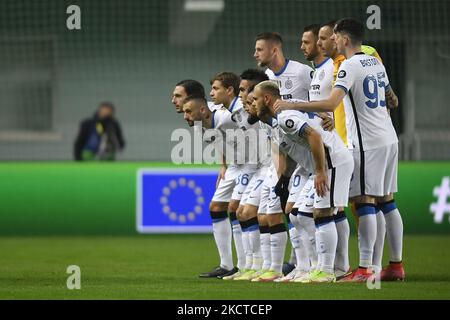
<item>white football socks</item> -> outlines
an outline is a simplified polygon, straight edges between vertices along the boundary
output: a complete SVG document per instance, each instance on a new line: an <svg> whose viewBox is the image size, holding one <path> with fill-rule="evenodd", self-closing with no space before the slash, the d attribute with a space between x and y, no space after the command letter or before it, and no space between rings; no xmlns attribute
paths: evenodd
<svg viewBox="0 0 450 320"><path fill-rule="evenodd" d="M357 212L359 216L358 238L359 242L360 261L359 264L360 267L368 268L372 266L373 253L377 235L377 223L375 207L372 203L367 205L361 205L357 208Z"/></svg>
<svg viewBox="0 0 450 320"><path fill-rule="evenodd" d="M382 260L383 256L384 242L386 230L386 225L384 216L382 211L377 209L379 208L377 206L376 210L378 210L376 214L377 226L377 234L376 241L374 247L373 259L372 263L373 267L373 271L376 273L380 273L382 269Z"/></svg>
<svg viewBox="0 0 450 320"><path fill-rule="evenodd" d="M265 270L269 270L271 265L271 252L270 237L269 226L260 226L260 244L263 261L262 269Z"/></svg>
<svg viewBox="0 0 450 320"><path fill-rule="evenodd" d="M250 241L249 237L249 233L246 229L242 229L242 225L241 227L242 231L242 243L246 258L245 259L245 264L244 268L246 269L250 269L252 265L253 261L253 253L251 249Z"/></svg>
<svg viewBox="0 0 450 320"><path fill-rule="evenodd" d="M293 248L295 252L297 264L296 265L296 269L298 270L305 271L309 271L309 269L310 265L308 256L302 240L301 235L297 229L294 225L295 224L291 224L289 231L290 240Z"/></svg>
<svg viewBox="0 0 450 320"><path fill-rule="evenodd" d="M327 217L323 218L315 219L317 231L317 239L319 251L318 252L320 258L318 259L321 261L320 270L321 271L331 274L334 274L334 263L338 238L335 222L333 217Z"/></svg>
<svg viewBox="0 0 450 320"><path fill-rule="evenodd" d="M386 224L387 237L388 239L390 250L390 262L402 262L403 234L403 224L401 216L399 210L398 210L394 201L382 204L381 209L383 211Z"/></svg>
<svg viewBox="0 0 450 320"><path fill-rule="evenodd" d="M218 222L218 218L213 224L213 233L217 248L218 248L220 259L220 266L225 269L229 270L233 269L232 248L232 233L230 223L228 218L225 218L219 221Z"/></svg>
<svg viewBox="0 0 450 320"><path fill-rule="evenodd" d="M282 224L278 224L270 227L270 236L271 258L272 258L270 270L281 273L282 269L283 262L287 241L287 233L286 228L284 223Z"/></svg>
<svg viewBox="0 0 450 320"><path fill-rule="evenodd" d="M302 234L310 262L311 266L311 269L316 269L318 266L318 257L316 245L316 229L313 217L304 216L300 212L297 216L297 220L299 224L301 234Z"/></svg>
<svg viewBox="0 0 450 320"><path fill-rule="evenodd" d="M240 225L238 221L235 219L232 223L232 229L234 242L238 261L237 262L237 266L239 270L243 270L245 267L246 260L246 256L243 245L242 238L242 230Z"/></svg>
<svg viewBox="0 0 450 320"><path fill-rule="evenodd" d="M250 268L253 270L260 270L263 262L261 250L260 235L260 231L258 225L255 226L258 227L253 230L249 230L248 233L250 246L253 254L252 261L252 265Z"/></svg>
<svg viewBox="0 0 450 320"><path fill-rule="evenodd" d="M292 243L293 239L293 234L296 242L296 246L295 250L297 263L296 264L296 268L297 270L306 272L310 271L311 265L309 254L307 236L306 231L302 230L300 223L298 219L298 215L289 214L289 216L291 223L295 227L289 230Z"/></svg>
<svg viewBox="0 0 450 320"><path fill-rule="evenodd" d="M335 269L340 271L345 272L349 271L350 267L349 260L348 245L350 233L350 229L349 224L344 211L341 211L334 217L338 238L335 261Z"/></svg>

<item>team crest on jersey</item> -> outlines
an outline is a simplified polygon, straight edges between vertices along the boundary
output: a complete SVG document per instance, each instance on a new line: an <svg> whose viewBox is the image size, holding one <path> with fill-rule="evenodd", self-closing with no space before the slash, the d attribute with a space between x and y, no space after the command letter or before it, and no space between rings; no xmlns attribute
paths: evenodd
<svg viewBox="0 0 450 320"><path fill-rule="evenodd" d="M342 71L339 71L338 76L338 78L344 78L346 76L346 72L344 70L340 70Z"/></svg>
<svg viewBox="0 0 450 320"><path fill-rule="evenodd" d="M289 78L285 83L285 88L287 89L291 89L293 87L293 83Z"/></svg>
<svg viewBox="0 0 450 320"><path fill-rule="evenodd" d="M289 128L293 128L294 124L294 121L291 119L287 119L285 123L286 127Z"/></svg>
<svg viewBox="0 0 450 320"><path fill-rule="evenodd" d="M319 75L319 80L322 81L324 79L325 75L325 70L322 70Z"/></svg>

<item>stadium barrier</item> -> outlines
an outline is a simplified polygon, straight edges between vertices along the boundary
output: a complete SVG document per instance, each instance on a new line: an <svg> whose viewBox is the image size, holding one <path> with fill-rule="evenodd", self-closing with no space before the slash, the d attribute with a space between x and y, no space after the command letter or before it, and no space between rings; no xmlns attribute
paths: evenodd
<svg viewBox="0 0 450 320"><path fill-rule="evenodd" d="M208 232L209 215L208 204L213 192L216 178L215 167L195 166L175 166L169 163L60 163L0 163L0 235L132 235L141 232ZM399 163L399 191L396 196L396 201L404 220L405 233L414 234L450 234L450 162L430 163ZM199 167L204 177L199 180ZM141 175L150 173L150 176Z"/></svg>

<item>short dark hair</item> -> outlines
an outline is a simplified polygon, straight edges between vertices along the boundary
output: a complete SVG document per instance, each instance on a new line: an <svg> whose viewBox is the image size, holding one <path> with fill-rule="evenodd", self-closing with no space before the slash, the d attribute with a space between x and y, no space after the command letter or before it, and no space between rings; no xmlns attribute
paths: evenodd
<svg viewBox="0 0 450 320"><path fill-rule="evenodd" d="M337 22L337 20L335 19L328 21L322 24L321 24L320 28L325 27L330 27L333 31L335 26Z"/></svg>
<svg viewBox="0 0 450 320"><path fill-rule="evenodd" d="M262 32L255 37L255 41L262 40L270 41L277 44L282 45L283 41L281 35L277 32Z"/></svg>
<svg viewBox="0 0 450 320"><path fill-rule="evenodd" d="M348 35L353 45L361 44L363 42L364 34L364 26L362 23L355 19L351 18L343 18L337 22L335 27L334 30L335 33L344 33Z"/></svg>
<svg viewBox="0 0 450 320"><path fill-rule="evenodd" d="M318 24L312 24L305 26L303 30L304 34L306 32L312 32L317 38L319 33L320 25Z"/></svg>
<svg viewBox="0 0 450 320"><path fill-rule="evenodd" d="M263 70L253 69L248 69L244 71L243 71L241 75L240 76L241 80L246 80L258 83L269 79L265 72L261 71Z"/></svg>
<svg viewBox="0 0 450 320"><path fill-rule="evenodd" d="M184 99L183 104L186 104L187 102L194 101L198 102L202 104L207 105L207 99L206 101L205 97L201 97L193 95L189 95L191 96L188 96Z"/></svg>
<svg viewBox="0 0 450 320"><path fill-rule="evenodd" d="M109 108L113 113L115 111L115 107L113 103L108 101L104 101L99 104L99 109L103 107Z"/></svg>
<svg viewBox="0 0 450 320"><path fill-rule="evenodd" d="M187 96L192 96L200 98L204 98L205 96L205 91L203 85L199 82L195 80L190 79L186 79L181 81L176 84L176 86L182 86L186 92Z"/></svg>
<svg viewBox="0 0 450 320"><path fill-rule="evenodd" d="M211 85L216 81L220 81L222 85L226 88L233 87L233 89L235 96L239 96L239 90L240 78L235 73L229 72L222 72L217 74L211 79L210 83Z"/></svg>

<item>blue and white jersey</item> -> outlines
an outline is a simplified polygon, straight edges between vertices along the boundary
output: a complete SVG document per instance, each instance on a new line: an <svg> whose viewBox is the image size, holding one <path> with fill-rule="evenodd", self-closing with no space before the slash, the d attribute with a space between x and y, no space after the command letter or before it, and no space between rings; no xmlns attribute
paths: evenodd
<svg viewBox="0 0 450 320"><path fill-rule="evenodd" d="M236 97L230 105L229 109L222 107L212 112L212 128L221 132L215 138L207 137L206 141L215 143L217 148L220 153L224 155L227 163L242 164L259 164L260 160L258 150L258 135L260 127L258 122L250 123L248 114L243 107L240 99Z"/></svg>
<svg viewBox="0 0 450 320"><path fill-rule="evenodd" d="M347 130L349 137L349 141L352 141L354 147L363 151L370 150L399 142L390 117L386 109L386 105L385 94L390 91L389 80L385 68L381 62L375 57L361 53L358 53L343 62L340 66L334 87L342 89L349 96L350 103L345 103L345 113L350 115L347 119Z"/></svg>
<svg viewBox="0 0 450 320"><path fill-rule="evenodd" d="M283 69L277 73L275 73L268 68L265 72L270 80L277 82L279 87L281 96L283 100L298 99L308 101L308 94L314 70L311 67L296 61L286 59L285 65Z"/></svg>
<svg viewBox="0 0 450 320"><path fill-rule="evenodd" d="M213 112L213 111L221 109L223 106L222 104L218 105L217 105L210 101L207 101L207 105L210 111Z"/></svg>
<svg viewBox="0 0 450 320"><path fill-rule="evenodd" d="M334 64L332 58L328 58L321 63L322 64L317 65L311 83L309 91L309 101L317 101L326 99L330 97L334 79L333 75L334 69Z"/></svg>
<svg viewBox="0 0 450 320"><path fill-rule="evenodd" d="M289 139L284 139L285 142L290 142L294 144L290 149L289 155L305 169L310 173L315 173L315 165L307 137L302 134L307 125L320 134L324 145L327 164L329 169L343 164L351 159L351 155L335 130L329 131L324 130L321 125L322 119L315 113L309 113L293 110L284 110L277 115L278 122L281 132Z"/></svg>

